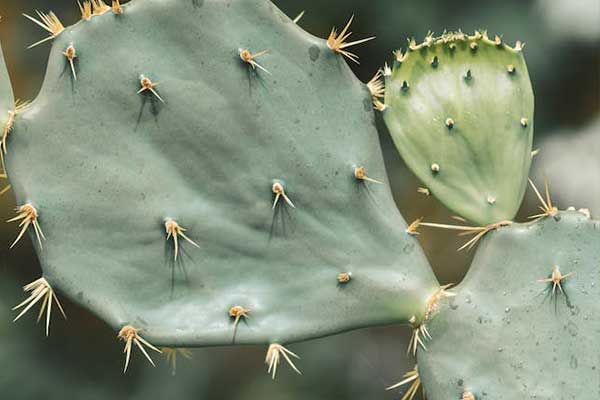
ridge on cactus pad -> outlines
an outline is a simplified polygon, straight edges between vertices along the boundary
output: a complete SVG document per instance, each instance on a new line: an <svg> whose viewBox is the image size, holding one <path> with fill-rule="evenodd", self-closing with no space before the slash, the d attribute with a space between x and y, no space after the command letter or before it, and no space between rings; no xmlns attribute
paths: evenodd
<svg viewBox="0 0 600 400"><path fill-rule="evenodd" d="M36 247L46 279L58 295L68 297L99 315L117 331L124 327L136 328L151 345L171 347L261 343L288 343L366 326L406 322L413 317L422 320L427 310L427 300L439 287L415 238L405 232L406 226L391 197L375 126L369 90L352 73L342 56L329 48L326 42L305 32L267 0L207 0L203 2L147 0L123 4L122 14L104 13L67 28L54 39L46 77L39 95L17 120L7 144L7 168L18 204L34 205L46 239L43 249ZM355 170L363 166L380 184L355 177ZM241 319L230 316L231 308L238 306L251 312ZM341 285L337 275L350 272L353 279ZM259 58L240 57L243 49ZM64 55L71 45L77 58Z"/></svg>
<svg viewBox="0 0 600 400"><path fill-rule="evenodd" d="M428 36L421 45L411 40L405 53L397 51L393 69L387 73L384 119L399 152L408 166L432 193L452 211L471 221L484 226L500 221L513 219L521 203L526 187L531 161L531 149L533 134L533 93L520 42L513 49L502 42L501 38L489 39L486 34L477 32L471 36L459 32L445 34L439 37Z"/></svg>

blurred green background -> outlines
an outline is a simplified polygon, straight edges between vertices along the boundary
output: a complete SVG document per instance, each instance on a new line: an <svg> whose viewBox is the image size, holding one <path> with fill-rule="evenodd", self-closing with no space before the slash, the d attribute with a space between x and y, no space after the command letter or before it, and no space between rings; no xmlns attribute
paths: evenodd
<svg viewBox="0 0 600 400"><path fill-rule="evenodd" d="M111 329L88 312L63 299L69 321L54 320L49 338L43 337L43 326L34 327L34 314L13 325L11 307L22 299L21 286L40 276L40 269L29 241L23 241L9 252L8 247L17 232L15 225L1 224L0 232L0 397L10 399L165 399L313 399L392 399L400 397L398 392L386 393L384 387L396 382L412 365L405 355L409 330L404 327L382 327L362 330L291 346L303 358L298 364L305 376L295 376L285 365L273 383L262 366L265 347L194 349L192 361L180 359L178 374L173 376L163 359L155 357L158 367L152 370L137 354L127 375L123 376L121 346ZM325 38L333 25L341 27L353 13L355 38L376 34L377 40L358 47L361 65L350 65L360 79L366 82L383 63L392 59L391 51L405 45L407 37L423 38L427 31L487 29L491 34L500 34L510 43L521 40L526 42L525 54L536 97L535 144L542 152L535 158L532 177L548 176L559 207L589 207L593 212L600 207L600 11L599 0L455 0L451 2L412 0L277 0L276 4L292 18L304 9L306 14L299 24L314 35ZM33 13L35 9L55 11L66 25L76 22L80 16L75 0L0 0L0 36L16 96L22 99L33 99L42 83L50 44L26 51L26 47L46 34L20 15L24 12ZM408 222L422 216L432 221L448 222L450 215L435 199L417 194L418 182L402 163L379 117L381 143L392 186L399 208ZM451 233L426 230L418 237L441 282L459 282L468 268L472 253L456 253L461 241ZM13 216L14 200L9 192L0 199L0 220ZM521 221L537 207L530 191L519 215ZM107 69L120 67L107 54Z"/></svg>

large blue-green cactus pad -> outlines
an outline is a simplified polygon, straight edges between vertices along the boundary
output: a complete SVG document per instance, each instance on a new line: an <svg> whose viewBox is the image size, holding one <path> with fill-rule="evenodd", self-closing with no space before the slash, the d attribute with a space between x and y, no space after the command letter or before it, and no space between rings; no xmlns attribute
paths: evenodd
<svg viewBox="0 0 600 400"><path fill-rule="evenodd" d="M89 308L117 329L126 324L143 329L144 336L156 344L195 346L240 343L292 342L365 326L398 322L425 315L426 299L437 289L436 281L417 242L405 230L406 226L392 199L375 130L369 90L355 78L342 57L329 49L324 41L306 33L269 2L261 0L226 1L146 0L125 4L121 16L109 12L68 28L55 39L45 80L39 96L19 118L8 144L7 166L18 204L29 202L38 209L40 225L47 238L38 254L47 280L57 292ZM164 224L169 217L176 221L198 248L179 236L180 256L174 261L173 238L167 239ZM237 326L227 311L236 304L250 310ZM281 197L272 210L274 182L280 183L295 209ZM369 176L387 183L378 184L354 178L354 168L364 166ZM268 72L240 59L243 48L254 54L269 50L253 60ZM71 45L76 50L75 81L65 50ZM157 85L138 94L142 74ZM339 284L338 273L351 272L351 281Z"/></svg>
<svg viewBox="0 0 600 400"><path fill-rule="evenodd" d="M393 71L386 81L385 112L384 117L397 148L408 166L436 197L454 212L474 222L485 225L503 220L511 220L518 210L525 191L531 160L534 100L526 65L521 51L522 45L512 48L506 45L497 37L495 41L480 33L470 36L460 33L452 33L436 38L429 36L423 44L411 43L405 54L397 53Z"/></svg>
<svg viewBox="0 0 600 400"><path fill-rule="evenodd" d="M559 213L555 218L547 217L536 223L515 224L490 233L480 244L472 266L464 280L455 290L457 295L441 306L439 312L427 326L434 340L428 342L428 351L419 351L419 370L428 399L460 399L463 392L471 392L478 399L512 400L517 399L596 399L600 397L600 352L597 341L600 330L600 304L600 253L597 246L600 241L600 222L591 220L584 214L573 211ZM565 277L553 291L553 282L539 282L549 278L555 266Z"/></svg>

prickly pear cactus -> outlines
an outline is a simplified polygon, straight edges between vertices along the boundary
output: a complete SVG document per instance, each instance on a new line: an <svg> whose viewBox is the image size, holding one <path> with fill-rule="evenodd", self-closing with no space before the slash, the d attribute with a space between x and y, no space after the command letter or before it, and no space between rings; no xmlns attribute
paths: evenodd
<svg viewBox="0 0 600 400"><path fill-rule="evenodd" d="M371 38L348 42L348 25L324 41L306 33L267 0L136 1L123 5L96 0L81 3L82 21L66 29L54 14L29 17L52 34L33 45L54 41L45 82L35 102L15 105L5 71L0 69L0 105L6 112L1 148L17 201L15 246L27 232L34 241L44 276L23 288L31 295L15 307L18 319L39 302L48 334L52 305L65 295L105 319L125 343L126 371L134 345L153 364L147 348L239 344L269 344L266 360L273 377L282 358L295 370L296 354L281 345L361 327L406 322L414 329L408 352L418 356L419 365L390 390L409 384L403 399L413 398L422 381L430 399L597 398L599 388L588 386L597 379L598 354L589 338L598 332L598 258L594 249L599 225L582 212L561 212L536 190L543 205L535 223L513 225L511 221L522 199L531 160L533 95L519 43L514 49L479 32L470 37L459 32L410 43L408 54L399 53L393 71L387 67L365 86L353 76L343 57L356 61L358 56L347 49ZM438 284L414 238L420 219L407 227L393 203L373 122L373 106L382 112L405 162L450 209L486 227L449 227L476 234L472 246L483 238L469 275L453 292ZM106 59L119 60L118 68L107 68ZM172 363L179 350L165 349ZM380 80L382 73L387 77L386 97Z"/></svg>
<svg viewBox="0 0 600 400"><path fill-rule="evenodd" d="M472 266L463 282L455 290L456 296L443 301L438 314L427 325L433 339L427 344L428 350L418 352L419 372L429 399L460 399L463 394L471 393L474 399L595 399L600 397L600 356L595 338L600 330L598 297L600 293L600 255L597 250L600 234L600 222L591 220L582 212L569 211L546 217L534 223L512 225L488 234L479 247Z"/></svg>
<svg viewBox="0 0 600 400"><path fill-rule="evenodd" d="M454 212L475 223L486 225L514 217L521 203L526 187L531 160L531 148L533 133L533 94L520 42L513 48L503 43L499 36L493 40L478 32L471 36L458 32L435 37L429 35L421 45L411 40L405 53L398 51L393 70L387 71L384 119L399 151L408 166L436 197Z"/></svg>
<svg viewBox="0 0 600 400"><path fill-rule="evenodd" d="M38 98L19 116L8 142L7 166L18 204L32 207L20 211L35 242L39 232L46 237L37 248L47 285L93 311L115 328L130 350L133 343L179 346L293 342L365 326L407 321L412 317L424 318L427 300L439 286L416 241L408 232L391 196L374 125L370 92L351 72L335 45L309 35L265 0L208 0L203 2L146 0L120 5L115 12L99 9L90 16L83 6L84 20L55 35L46 78ZM291 354L275 350L267 361ZM368 181L367 177L383 180L384 184Z"/></svg>

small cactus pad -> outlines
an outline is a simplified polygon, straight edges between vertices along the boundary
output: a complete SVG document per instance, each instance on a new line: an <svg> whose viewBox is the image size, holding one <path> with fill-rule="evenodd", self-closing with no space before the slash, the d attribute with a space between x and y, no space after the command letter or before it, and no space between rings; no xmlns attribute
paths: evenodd
<svg viewBox="0 0 600 400"><path fill-rule="evenodd" d="M454 289L456 296L442 301L439 312L427 325L433 339L428 342L428 351L418 351L419 371L429 400L460 399L463 392L471 392L475 398L504 400L523 399L551 400L560 399L597 399L600 394L598 386L600 354L597 339L600 328L600 251L600 222L591 220L582 212L568 211L527 224L513 224L487 234L479 246L472 266L463 282Z"/></svg>
<svg viewBox="0 0 600 400"><path fill-rule="evenodd" d="M392 75L387 77L384 118L398 150L408 166L432 193L452 211L473 222L484 225L514 218L525 192L531 160L534 98L520 43L514 49L506 45L498 38L491 40L481 33L470 36L460 33L450 33L437 38L430 36L421 45L411 42L406 53L397 52Z"/></svg>
<svg viewBox="0 0 600 400"><path fill-rule="evenodd" d="M342 56L329 49L325 41L308 34L266 0L202 1L135 0L122 6L122 14L105 13L67 28L54 41L45 82L37 99L19 116L8 144L7 167L18 203L32 202L39 213L39 223L46 237L43 250L37 249L45 276L56 291L92 310L117 330L128 324L136 328L154 345L183 346L293 342L366 326L399 322L425 315L427 298L437 289L437 282L416 240L407 233L388 186L368 89L355 78ZM355 178L354 170L362 165L385 185ZM70 45L77 49L76 80L64 52ZM247 318L233 318L229 312L235 305L247 310ZM352 281L342 285L336 277L342 272L352 272Z"/></svg>

